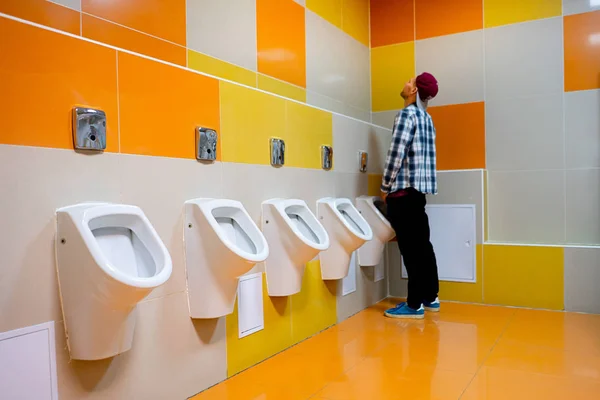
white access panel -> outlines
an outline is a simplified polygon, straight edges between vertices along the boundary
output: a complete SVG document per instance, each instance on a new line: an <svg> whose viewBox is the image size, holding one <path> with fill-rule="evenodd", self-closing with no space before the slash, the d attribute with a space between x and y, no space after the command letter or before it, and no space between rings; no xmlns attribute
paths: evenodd
<svg viewBox="0 0 600 400"><path fill-rule="evenodd" d="M23 400L35 399L40 400L58 400L56 365L54 322L52 321L37 325L6 332L0 333L0 399Z"/></svg>
<svg viewBox="0 0 600 400"><path fill-rule="evenodd" d="M351 257L348 275L342 279L342 295L344 296L348 294L352 293L356 291L356 285L357 253L355 250L351 255Z"/></svg>
<svg viewBox="0 0 600 400"><path fill-rule="evenodd" d="M431 234L431 241L435 251L437 260L439 279L444 281L467 282L476 282L476 205L427 205L427 213L429 218ZM402 277L407 278L406 270L403 262L402 271Z"/></svg>
<svg viewBox="0 0 600 400"><path fill-rule="evenodd" d="M264 314L262 290L262 273L253 274L243 276L239 279L238 292L238 315L239 339L264 329Z"/></svg>

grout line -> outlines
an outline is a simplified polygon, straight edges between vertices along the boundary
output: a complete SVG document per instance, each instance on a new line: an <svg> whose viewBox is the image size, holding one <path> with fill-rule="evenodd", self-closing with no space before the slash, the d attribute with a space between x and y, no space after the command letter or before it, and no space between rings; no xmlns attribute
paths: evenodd
<svg viewBox="0 0 600 400"><path fill-rule="evenodd" d="M482 361L477 370L461 394L458 400L462 399L465 394L471 386L477 376L485 364L500 341L512 322L516 314L517 310L516 308L509 318L505 326L494 343L486 356Z"/></svg>
<svg viewBox="0 0 600 400"><path fill-rule="evenodd" d="M567 164L566 147L567 143L566 136L566 110L565 97L566 99L565 89L564 46L564 18L561 16L561 49L562 71L562 87L563 87L561 99L562 103L562 124L563 146L563 202L564 200L563 209L564 214L563 217L563 240L568 242L567 233L567 203L568 199L567 188ZM563 14L561 8L561 15Z"/></svg>
<svg viewBox="0 0 600 400"><path fill-rule="evenodd" d="M173 45L187 49L186 46L176 43L145 32L129 27L101 17L85 12L82 11L81 13L86 15L103 21L126 29L134 32L139 33L144 35Z"/></svg>
<svg viewBox="0 0 600 400"><path fill-rule="evenodd" d="M121 143L120 136L121 132L120 119L120 105L119 82L119 52L117 51L115 52L116 56L116 86L117 108L117 131L118 149L118 153L121 153Z"/></svg>
<svg viewBox="0 0 600 400"><path fill-rule="evenodd" d="M551 244L537 243L501 242L488 241L483 242L484 245L493 246L508 246L531 247L537 247L560 248L565 248L588 249L600 249L600 245L586 244L571 244L567 243L563 244Z"/></svg>

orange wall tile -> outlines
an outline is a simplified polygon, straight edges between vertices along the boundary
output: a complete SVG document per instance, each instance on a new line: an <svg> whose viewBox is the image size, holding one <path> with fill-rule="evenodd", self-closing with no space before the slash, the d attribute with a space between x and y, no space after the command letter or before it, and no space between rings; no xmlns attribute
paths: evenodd
<svg viewBox="0 0 600 400"><path fill-rule="evenodd" d="M82 11L154 36L185 46L186 42L186 0L131 0L123 1L91 0L82 0Z"/></svg>
<svg viewBox="0 0 600 400"><path fill-rule="evenodd" d="M219 91L218 80L125 53L118 53L120 123L120 131L121 153L184 158L195 158L195 127L200 126L212 128L220 132Z"/></svg>
<svg viewBox="0 0 600 400"><path fill-rule="evenodd" d="M600 11L572 15L564 17L564 37L565 79L565 91L570 91L596 89L600 88Z"/></svg>
<svg viewBox="0 0 600 400"><path fill-rule="evenodd" d="M370 7L371 43L371 47L376 47L405 42L414 40L414 0L370 0Z"/></svg>
<svg viewBox="0 0 600 400"><path fill-rule="evenodd" d="M77 39L10 20L0 18L0 114L0 143L8 144L72 149L71 111L74 106L81 105L102 109L107 115L107 151L118 151L118 128L116 61L116 51ZM84 55L86 60L94 60L87 63L80 57L73 55Z"/></svg>
<svg viewBox="0 0 600 400"><path fill-rule="evenodd" d="M82 30L83 36L97 41L132 51L179 65L185 66L187 54L186 48L167 42L97 18L84 14L82 16Z"/></svg>
<svg viewBox="0 0 600 400"><path fill-rule="evenodd" d="M0 0L0 12L43 25L78 35L80 34L80 13L71 9L62 6L45 0Z"/></svg>
<svg viewBox="0 0 600 400"><path fill-rule="evenodd" d="M265 74L302 87L306 88L306 54L305 31L305 8L294 2L289 0L256 0L257 11L257 45L258 71Z"/></svg>
<svg viewBox="0 0 600 400"><path fill-rule="evenodd" d="M436 128L437 168L441 170L474 169L485 168L485 108L483 102L434 107L430 107L428 111L432 117Z"/></svg>
<svg viewBox="0 0 600 400"><path fill-rule="evenodd" d="M483 0L415 0L416 28L416 39L423 39L474 30L483 28Z"/></svg>

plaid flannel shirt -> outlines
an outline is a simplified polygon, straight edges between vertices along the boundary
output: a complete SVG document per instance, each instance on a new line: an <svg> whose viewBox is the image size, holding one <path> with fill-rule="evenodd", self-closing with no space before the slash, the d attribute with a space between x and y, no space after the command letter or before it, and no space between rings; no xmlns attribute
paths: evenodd
<svg viewBox="0 0 600 400"><path fill-rule="evenodd" d="M414 103L400 111L395 120L391 145L387 155L385 171L383 175L381 189L385 193L392 193L404 189L413 188L424 194L437 194L435 129L430 115Z"/></svg>

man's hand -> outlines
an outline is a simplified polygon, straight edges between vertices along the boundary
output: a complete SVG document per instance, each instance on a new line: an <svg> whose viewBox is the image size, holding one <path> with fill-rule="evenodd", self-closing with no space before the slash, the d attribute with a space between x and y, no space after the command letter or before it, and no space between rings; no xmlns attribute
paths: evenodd
<svg viewBox="0 0 600 400"><path fill-rule="evenodd" d="M386 199L388 195L388 193L381 191L380 197L381 197L384 202L386 202Z"/></svg>

